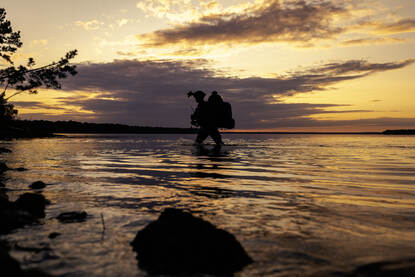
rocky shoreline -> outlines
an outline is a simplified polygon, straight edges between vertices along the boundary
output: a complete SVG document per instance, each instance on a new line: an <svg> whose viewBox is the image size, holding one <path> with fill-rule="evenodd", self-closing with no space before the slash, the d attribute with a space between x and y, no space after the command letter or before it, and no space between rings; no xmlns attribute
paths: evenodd
<svg viewBox="0 0 415 277"><path fill-rule="evenodd" d="M224 230L218 228L203 219L194 217L191 213L177 209L172 208L164 210L158 220L151 223L145 228L137 233L135 240L130 244L137 255L138 265L141 269L150 273L179 275L205 273L224 275L232 275L253 261L233 235ZM41 181L36 181L28 186L31 192L25 192L14 201L10 201L6 188L4 173L10 170L27 170L23 168L9 168L4 160L0 162L0 235L8 234L19 228L42 223L45 217L45 208L51 202L42 195L42 190L48 185ZM17 260L10 256L9 252L12 247L9 242L2 240L0 244L0 261L5 265L2 272L7 272L7 276L53 276L38 269L22 269ZM62 212L55 218L62 224L87 221L88 215L85 211L77 212ZM2 153L12 153L8 149L0 148L0 158ZM53 232L48 237L53 239L62 234ZM35 249L23 249L29 251Z"/></svg>
<svg viewBox="0 0 415 277"><path fill-rule="evenodd" d="M8 167L5 162L0 162L0 231L0 235L4 235L9 233L16 229L29 225L39 223L39 220L45 216L45 208L49 201L40 193L25 193L19 196L16 201L10 201L8 196L6 193L7 189L4 183L4 178L3 174L8 170L13 170ZM2 266L2 272L8 276L52 276L48 274L36 269L23 270L17 260L11 257L9 253L10 247L9 242L0 239L0 259ZM0 148L0 153L10 153L11 151L5 148Z"/></svg>

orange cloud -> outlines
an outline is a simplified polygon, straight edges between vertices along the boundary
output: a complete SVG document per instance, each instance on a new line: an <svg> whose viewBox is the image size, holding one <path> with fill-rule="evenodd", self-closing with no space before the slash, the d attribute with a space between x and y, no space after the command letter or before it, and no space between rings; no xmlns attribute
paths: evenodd
<svg viewBox="0 0 415 277"><path fill-rule="evenodd" d="M320 39L331 38L342 32L342 28L333 25L332 22L336 15L347 12L343 7L327 1L321 2L291 1L282 3L276 0L264 1L260 4L255 6L250 6L238 12L234 12L226 11L222 13L215 13L202 16L198 20L187 24L174 27L136 36L145 46L156 47L164 46L174 44L197 45L225 43L229 44L240 43L257 43L279 41L302 42L309 42L314 39Z"/></svg>
<svg viewBox="0 0 415 277"><path fill-rule="evenodd" d="M378 23L374 31L377 33L386 34L393 34L411 32L415 32L415 19L410 19L406 18L392 23Z"/></svg>

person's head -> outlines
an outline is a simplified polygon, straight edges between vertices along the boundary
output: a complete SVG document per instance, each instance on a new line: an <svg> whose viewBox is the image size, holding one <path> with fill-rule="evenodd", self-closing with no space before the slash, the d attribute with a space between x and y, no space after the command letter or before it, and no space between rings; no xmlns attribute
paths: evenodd
<svg viewBox="0 0 415 277"><path fill-rule="evenodd" d="M197 103L200 103L204 101L204 98L206 94L203 91L199 90L195 92L194 91L193 96L194 96Z"/></svg>

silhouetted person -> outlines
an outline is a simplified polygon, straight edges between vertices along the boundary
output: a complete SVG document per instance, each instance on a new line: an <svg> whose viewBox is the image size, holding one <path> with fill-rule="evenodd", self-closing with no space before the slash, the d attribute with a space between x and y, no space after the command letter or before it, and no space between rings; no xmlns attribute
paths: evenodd
<svg viewBox="0 0 415 277"><path fill-rule="evenodd" d="M194 96L196 101L198 105L194 112L191 116L191 124L200 127L195 143L200 144L209 136L211 137L218 146L223 145L222 139L218 129L217 107L214 103L218 100L218 97L222 100L220 96L216 93L212 100L214 102L210 104L210 99L213 95L209 98L209 102L205 102L204 98L206 94L203 91L189 92L187 97Z"/></svg>

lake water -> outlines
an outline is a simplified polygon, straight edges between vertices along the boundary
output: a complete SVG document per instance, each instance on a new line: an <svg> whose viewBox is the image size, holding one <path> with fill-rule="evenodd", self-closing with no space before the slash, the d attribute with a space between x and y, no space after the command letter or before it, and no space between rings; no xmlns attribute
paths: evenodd
<svg viewBox="0 0 415 277"><path fill-rule="evenodd" d="M0 142L0 146L10 148L14 153L1 155L10 168L25 167L27 171L8 171L6 184L12 199L25 192L33 181L41 180L49 184L42 192L53 203L48 206L43 224L27 227L5 236L16 244L11 254L20 260L25 267L38 267L52 274L70 276L145 276L146 272L140 270L130 245L137 231L156 218L164 208L173 207L190 210L196 215L234 234L255 262L236 275L243 276L303 276L323 270L350 270L360 265L378 261L401 260L415 257L415 136L356 135L258 135L224 134L224 140L227 145L217 152L211 144L201 149L191 145L195 135L72 135L68 138L49 138ZM60 212L84 210L90 215L84 223L61 224L55 218ZM63 234L52 240L47 237L52 231Z"/></svg>

